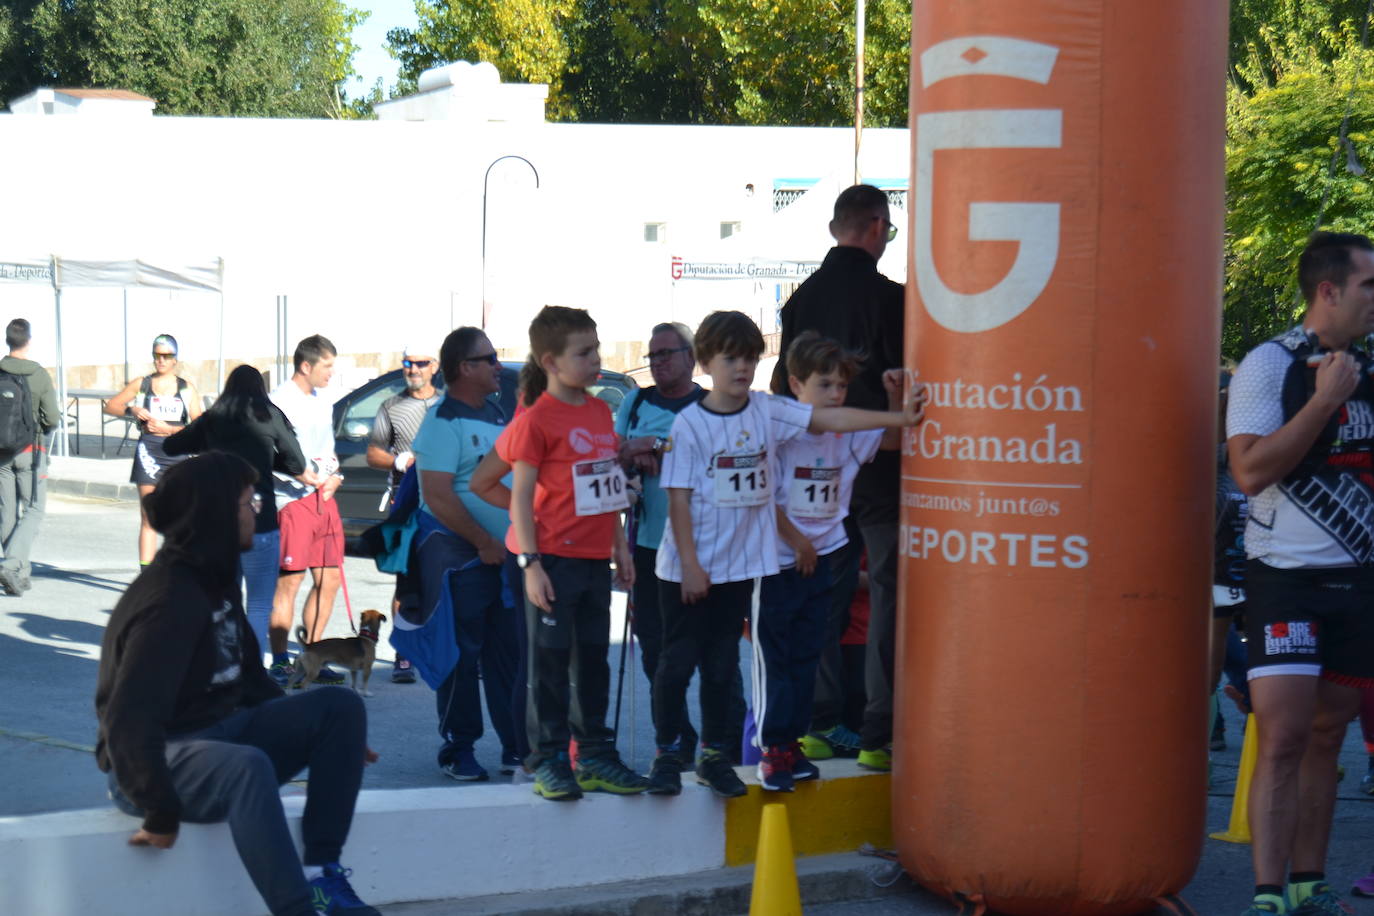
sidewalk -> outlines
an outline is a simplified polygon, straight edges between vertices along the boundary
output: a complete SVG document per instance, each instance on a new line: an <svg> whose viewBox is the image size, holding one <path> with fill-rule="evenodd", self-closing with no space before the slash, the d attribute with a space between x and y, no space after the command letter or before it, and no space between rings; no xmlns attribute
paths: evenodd
<svg viewBox="0 0 1374 916"><path fill-rule="evenodd" d="M82 455L52 456L49 464L48 493L105 500L134 501L138 499L137 487L130 482L132 447L126 447L122 455L113 455L119 440L106 439L107 458L99 459L99 439L94 436L82 436L80 444Z"/></svg>

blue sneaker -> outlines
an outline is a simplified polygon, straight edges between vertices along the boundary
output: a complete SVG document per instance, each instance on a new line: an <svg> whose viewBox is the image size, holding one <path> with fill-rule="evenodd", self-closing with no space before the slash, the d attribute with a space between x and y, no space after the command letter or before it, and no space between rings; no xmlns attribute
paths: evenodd
<svg viewBox="0 0 1374 916"><path fill-rule="evenodd" d="M820 770L805 754L800 742L794 742L788 749L793 779L796 782L816 779L820 778Z"/></svg>
<svg viewBox="0 0 1374 916"><path fill-rule="evenodd" d="M279 686L286 687L293 676L294 670L293 662L288 661L286 662L276 662L272 664L268 670L269 675Z"/></svg>
<svg viewBox="0 0 1374 916"><path fill-rule="evenodd" d="M499 771L501 775L512 775L523 766L523 759L519 754L514 751L503 749L500 760L500 766Z"/></svg>
<svg viewBox="0 0 1374 916"><path fill-rule="evenodd" d="M449 777L459 781L486 781L489 777L488 771L477 762L473 751L469 749L456 751L450 761L445 764L441 765L441 771Z"/></svg>
<svg viewBox="0 0 1374 916"><path fill-rule="evenodd" d="M334 863L324 866L323 874L309 882L312 894L312 903L316 913L328 916L381 916L379 911L361 901L347 880L353 871Z"/></svg>

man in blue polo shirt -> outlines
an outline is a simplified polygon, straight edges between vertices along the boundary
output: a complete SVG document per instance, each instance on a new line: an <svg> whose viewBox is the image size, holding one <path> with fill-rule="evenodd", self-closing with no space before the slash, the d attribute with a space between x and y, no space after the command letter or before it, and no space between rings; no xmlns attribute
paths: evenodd
<svg viewBox="0 0 1374 916"><path fill-rule="evenodd" d="M451 613L458 652L457 662L449 672L433 670L433 662L417 656L412 661L435 689L440 733L445 741L437 760L444 774L461 781L486 781L489 772L476 761L473 744L484 734L479 685L479 665L491 720L502 742L501 768L507 773L519 764L517 729L511 699L517 660L517 614L504 595L501 572L506 555L504 540L509 521L507 513L470 494L469 477L506 425L505 412L489 396L499 390L501 366L491 342L481 330L465 326L450 333L440 348L440 363L447 389L446 397L428 412L412 444L421 491L417 536L421 591L421 617ZM397 631L403 634L408 622L398 614Z"/></svg>

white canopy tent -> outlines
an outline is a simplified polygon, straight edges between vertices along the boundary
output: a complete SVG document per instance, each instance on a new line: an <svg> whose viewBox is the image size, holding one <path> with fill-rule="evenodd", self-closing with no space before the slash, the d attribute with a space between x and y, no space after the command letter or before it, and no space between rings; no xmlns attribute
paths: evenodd
<svg viewBox="0 0 1374 916"><path fill-rule="evenodd" d="M224 261L219 258L196 261L150 261L134 258L107 260L75 259L53 255L48 257L0 261L0 284L38 284L51 286L54 293L57 365L57 387L60 419L55 448L57 454L69 455L67 420L67 390L62 340L61 293L67 288L147 288L215 293L218 297L220 336L218 355L218 381L223 387Z"/></svg>

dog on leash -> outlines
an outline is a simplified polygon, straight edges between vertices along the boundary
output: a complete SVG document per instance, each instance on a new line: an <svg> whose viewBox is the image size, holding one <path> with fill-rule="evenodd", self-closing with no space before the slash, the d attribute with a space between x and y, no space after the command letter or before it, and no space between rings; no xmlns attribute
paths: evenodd
<svg viewBox="0 0 1374 916"><path fill-rule="evenodd" d="M330 638L307 644L307 632L303 626L297 628L297 636L302 648L295 661L295 670L289 686L301 689L315 682L324 663L331 662L349 670L353 689L358 692L358 671L362 672L363 679L361 696L373 696L367 689L374 662L381 624L387 620L386 616L375 610L365 610L360 615L359 636L348 638Z"/></svg>

